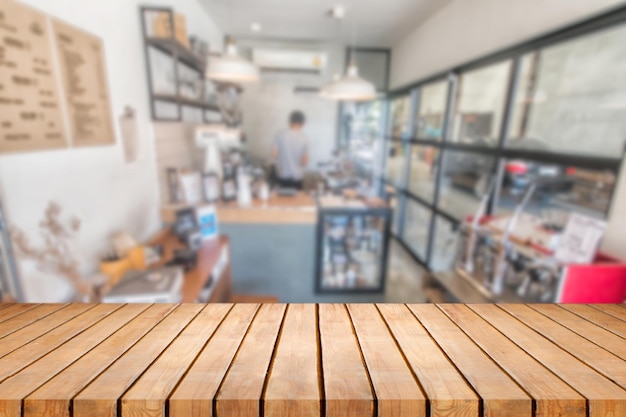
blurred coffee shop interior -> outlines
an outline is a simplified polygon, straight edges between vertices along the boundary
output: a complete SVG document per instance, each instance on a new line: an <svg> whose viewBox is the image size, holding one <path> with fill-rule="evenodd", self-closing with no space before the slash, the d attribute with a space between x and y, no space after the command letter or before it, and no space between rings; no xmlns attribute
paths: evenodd
<svg viewBox="0 0 626 417"><path fill-rule="evenodd" d="M42 302L624 302L626 290L626 173L622 165L626 143L626 0L299 0L108 0L0 0L0 290L3 301ZM281 178L281 152L287 152L287 163L304 164L303 177ZM289 121L294 110L305 115L301 131ZM292 145L305 136L308 143L300 148Z"/></svg>

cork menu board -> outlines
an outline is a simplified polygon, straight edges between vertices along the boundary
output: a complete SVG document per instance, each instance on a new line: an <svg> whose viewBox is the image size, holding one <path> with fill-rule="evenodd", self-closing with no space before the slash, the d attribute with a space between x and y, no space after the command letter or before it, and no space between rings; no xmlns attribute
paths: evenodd
<svg viewBox="0 0 626 417"><path fill-rule="evenodd" d="M80 146L114 143L115 139L111 115L102 41L96 37L12 0L0 0L0 153L42 150Z"/></svg>
<svg viewBox="0 0 626 417"><path fill-rule="evenodd" d="M55 36L55 40L66 105L74 146L98 145L115 142L110 109L102 41L93 35L54 19L53 24Z"/></svg>
<svg viewBox="0 0 626 417"><path fill-rule="evenodd" d="M47 17L43 14L12 1L0 1L0 153L60 148L68 146L67 138L55 72Z"/></svg>

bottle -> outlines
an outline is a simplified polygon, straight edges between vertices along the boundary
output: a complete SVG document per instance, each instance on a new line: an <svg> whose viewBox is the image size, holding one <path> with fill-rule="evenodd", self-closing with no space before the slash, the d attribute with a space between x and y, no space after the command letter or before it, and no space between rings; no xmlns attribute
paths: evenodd
<svg viewBox="0 0 626 417"><path fill-rule="evenodd" d="M219 178L217 174L213 171L203 174L202 182L204 194L205 201L209 203L215 203L219 199L220 195L220 189Z"/></svg>
<svg viewBox="0 0 626 417"><path fill-rule="evenodd" d="M234 167L230 162L225 162L223 166L223 170L224 176L222 183L222 191L221 193L223 201L227 202L235 200L237 197L237 188Z"/></svg>

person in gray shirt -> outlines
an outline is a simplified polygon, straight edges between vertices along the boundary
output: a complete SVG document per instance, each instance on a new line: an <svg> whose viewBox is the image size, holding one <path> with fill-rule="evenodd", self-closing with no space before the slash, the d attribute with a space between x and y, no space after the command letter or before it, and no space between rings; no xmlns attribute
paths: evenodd
<svg viewBox="0 0 626 417"><path fill-rule="evenodd" d="M304 171L308 163L308 138L302 131L305 121L305 117L303 113L299 111L294 111L290 114L289 121L289 128L280 132L276 135L272 149L272 157L276 165L279 185L280 187L289 188L302 189L303 181Z"/></svg>

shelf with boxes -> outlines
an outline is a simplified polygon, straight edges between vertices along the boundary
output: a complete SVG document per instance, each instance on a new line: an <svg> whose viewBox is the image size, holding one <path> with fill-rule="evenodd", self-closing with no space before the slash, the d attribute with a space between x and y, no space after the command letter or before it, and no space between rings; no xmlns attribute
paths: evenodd
<svg viewBox="0 0 626 417"><path fill-rule="evenodd" d="M221 119L216 93L216 86L204 76L209 54L208 43L194 36L188 38L185 17L170 8L152 7L141 7L140 12L145 50L145 57L152 118L156 121L182 121L205 122Z"/></svg>

